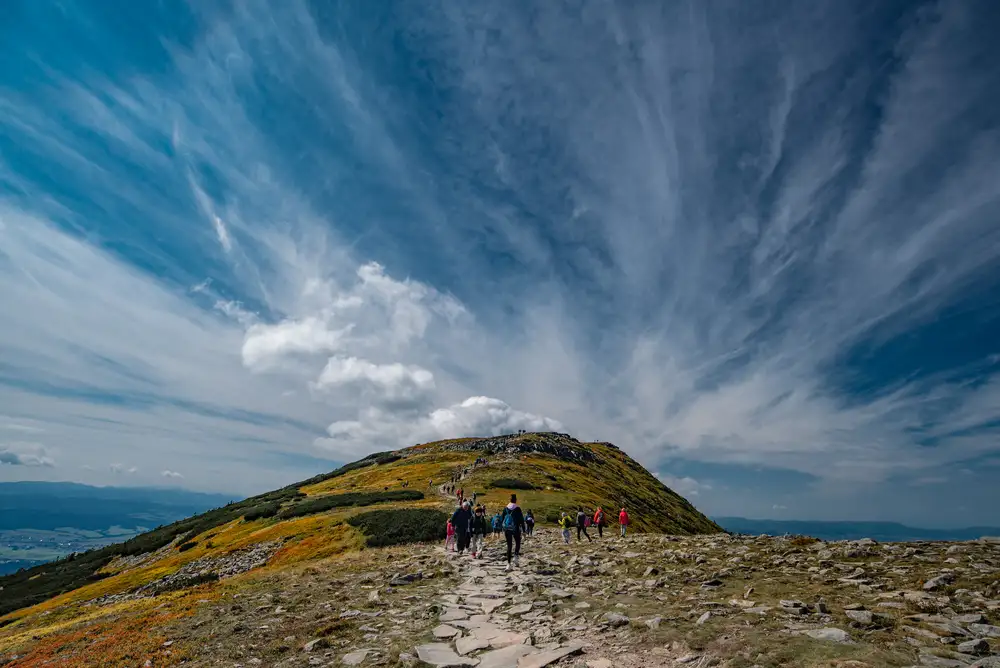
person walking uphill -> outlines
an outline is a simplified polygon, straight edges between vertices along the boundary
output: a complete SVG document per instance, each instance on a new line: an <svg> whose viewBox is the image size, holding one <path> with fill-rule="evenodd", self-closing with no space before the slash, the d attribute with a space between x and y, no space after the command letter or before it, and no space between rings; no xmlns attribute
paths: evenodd
<svg viewBox="0 0 1000 668"><path fill-rule="evenodd" d="M472 556L481 558L485 543L485 539L489 529L484 507L477 506L474 513L471 525L471 548Z"/></svg>
<svg viewBox="0 0 1000 668"><path fill-rule="evenodd" d="M588 534L586 526L586 521L587 517L582 508L579 507L576 519L577 536L577 540L581 541L581 534L587 537L588 541L592 542L592 538Z"/></svg>
<svg viewBox="0 0 1000 668"><path fill-rule="evenodd" d="M594 514L593 521L593 525L596 525L598 531L599 537L603 538L603 527L605 523L605 516L602 507L598 507Z"/></svg>
<svg viewBox="0 0 1000 668"><path fill-rule="evenodd" d="M461 555L469 545L472 516L468 502L464 502L454 513L451 520L456 532L457 546L457 552Z"/></svg>
<svg viewBox="0 0 1000 668"><path fill-rule="evenodd" d="M509 503L504 509L501 518L501 525L505 535L507 546L507 571L511 570L512 564L519 567L519 558L522 536L522 530L525 524L523 513L517 502L516 494L511 494Z"/></svg>
<svg viewBox="0 0 1000 668"><path fill-rule="evenodd" d="M630 517L626 511L625 507L622 507L619 516L619 520L621 535L621 537L625 537L626 535L627 528L630 522Z"/></svg>
<svg viewBox="0 0 1000 668"><path fill-rule="evenodd" d="M564 542L566 544L570 544L572 520L565 512L562 512L558 525L559 524Z"/></svg>

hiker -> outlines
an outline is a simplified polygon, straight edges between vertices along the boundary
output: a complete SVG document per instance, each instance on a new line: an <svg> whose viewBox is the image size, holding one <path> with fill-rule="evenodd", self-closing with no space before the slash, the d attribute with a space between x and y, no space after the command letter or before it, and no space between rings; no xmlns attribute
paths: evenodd
<svg viewBox="0 0 1000 668"><path fill-rule="evenodd" d="M469 545L470 531L472 516L468 502L464 502L454 513L451 520L456 532L457 546L457 551L460 556L464 551Z"/></svg>
<svg viewBox="0 0 1000 668"><path fill-rule="evenodd" d="M603 527L605 523L605 517L603 509L599 506L596 510L593 519L593 524L596 525L598 531L599 537L603 538Z"/></svg>
<svg viewBox="0 0 1000 668"><path fill-rule="evenodd" d="M581 539L581 534L587 537L589 542L593 542L587 531L586 522L587 517L582 508L578 508L578 511L576 519L577 539L579 542Z"/></svg>
<svg viewBox="0 0 1000 668"><path fill-rule="evenodd" d="M429 479L429 488L432 488L433 486L433 479Z"/></svg>
<svg viewBox="0 0 1000 668"><path fill-rule="evenodd" d="M474 491L472 495L472 504L475 505L477 501L478 493Z"/></svg>
<svg viewBox="0 0 1000 668"><path fill-rule="evenodd" d="M473 557L482 558L483 551L488 528L485 512L485 508L481 506L477 506L473 518L471 528L471 551Z"/></svg>
<svg viewBox="0 0 1000 668"><path fill-rule="evenodd" d="M446 543L445 545L446 551L454 551L455 545L455 530L453 525L450 519L447 521L446 532Z"/></svg>
<svg viewBox="0 0 1000 668"><path fill-rule="evenodd" d="M627 527L630 523L630 519L625 507L622 507L619 516L619 522L620 526L621 538L626 536Z"/></svg>
<svg viewBox="0 0 1000 668"><path fill-rule="evenodd" d="M510 498L510 503L504 508L501 519L501 524L505 535L507 546L507 565L506 570L511 571L513 558L513 566L519 566L519 558L524 520L523 512L517 503L516 494L511 493Z"/></svg>
<svg viewBox="0 0 1000 668"><path fill-rule="evenodd" d="M533 534L533 530L535 522L533 514L533 511L529 509L525 515L526 535L531 537Z"/></svg>
<svg viewBox="0 0 1000 668"><path fill-rule="evenodd" d="M562 532L562 536L565 544L570 544L570 534L572 523L572 519L568 516L566 512L562 512L559 524Z"/></svg>
<svg viewBox="0 0 1000 668"><path fill-rule="evenodd" d="M498 537L501 531L501 517L500 513L495 513L492 518L491 523L494 537Z"/></svg>

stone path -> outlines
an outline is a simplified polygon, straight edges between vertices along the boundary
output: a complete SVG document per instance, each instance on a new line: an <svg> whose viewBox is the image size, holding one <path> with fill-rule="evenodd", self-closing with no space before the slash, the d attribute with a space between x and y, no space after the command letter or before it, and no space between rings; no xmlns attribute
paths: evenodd
<svg viewBox="0 0 1000 668"><path fill-rule="evenodd" d="M442 668L545 668L568 656L581 653L586 644L582 641L571 637L560 638L547 623L552 620L546 601L536 601L531 592L550 586L545 577L525 568L531 564L531 556L522 557L521 567L508 572L501 553L482 559L454 556L454 561L463 579L454 591L440 596L439 624L432 632L437 641L417 646L413 652L422 664Z"/></svg>

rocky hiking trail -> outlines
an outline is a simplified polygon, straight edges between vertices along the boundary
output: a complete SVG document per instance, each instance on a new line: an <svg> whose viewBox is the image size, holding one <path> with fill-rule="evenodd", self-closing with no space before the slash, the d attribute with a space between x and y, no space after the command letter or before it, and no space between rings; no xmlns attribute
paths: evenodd
<svg viewBox="0 0 1000 668"><path fill-rule="evenodd" d="M423 591L431 618L412 646L389 653L379 643L357 647L323 665L373 665L495 668L626 668L684 666L877 668L883 666L1000 667L996 653L1000 627L993 624L1000 609L999 545L989 543L882 545L869 541L830 543L766 537L639 535L563 545L557 531L547 530L525 540L520 566L507 573L502 541L489 543L484 560L444 553L441 547L427 548L451 573Z"/></svg>

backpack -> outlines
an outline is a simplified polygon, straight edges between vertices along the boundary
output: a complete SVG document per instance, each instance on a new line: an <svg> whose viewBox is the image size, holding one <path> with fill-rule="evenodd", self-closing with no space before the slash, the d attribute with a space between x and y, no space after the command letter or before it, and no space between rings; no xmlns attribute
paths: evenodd
<svg viewBox="0 0 1000 668"><path fill-rule="evenodd" d="M492 521L492 527L495 531L500 529L500 516L501 515L497 514L493 516Z"/></svg>
<svg viewBox="0 0 1000 668"><path fill-rule="evenodd" d="M504 513L503 522L503 527L505 531L515 531L517 528L513 514L513 511L510 509L505 509Z"/></svg>

